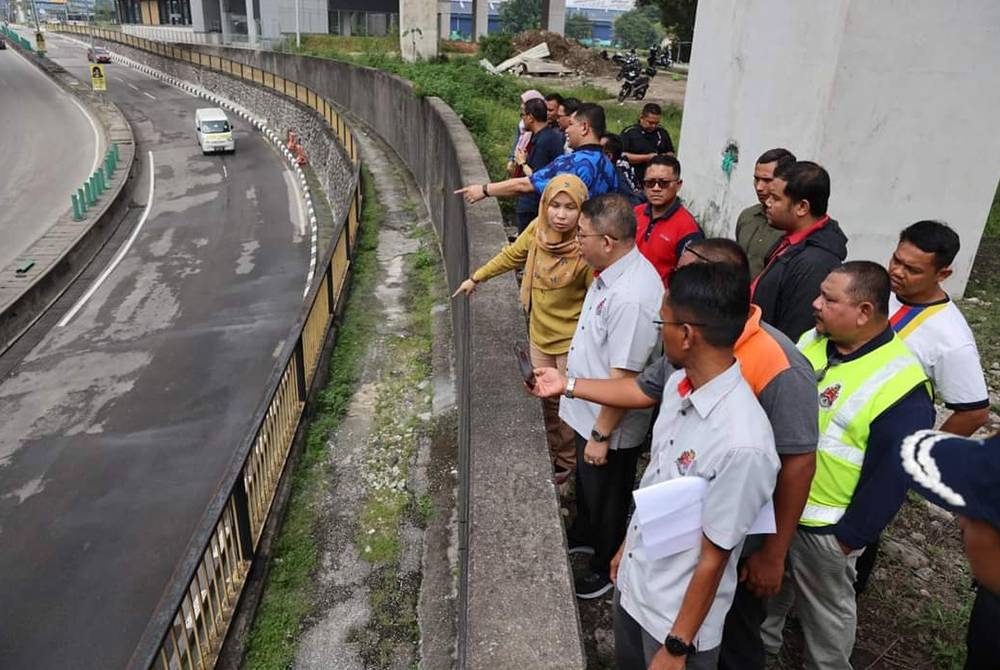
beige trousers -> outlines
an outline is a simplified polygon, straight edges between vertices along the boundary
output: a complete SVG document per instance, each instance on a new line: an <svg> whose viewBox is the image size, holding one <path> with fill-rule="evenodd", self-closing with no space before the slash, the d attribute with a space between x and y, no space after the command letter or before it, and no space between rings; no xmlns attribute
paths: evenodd
<svg viewBox="0 0 1000 670"><path fill-rule="evenodd" d="M559 417L559 398L548 398L543 400L543 413L548 445L553 464L571 471L575 469L576 458L575 435L573 429L563 422ZM568 353L557 355L547 354L541 351L535 344L530 343L530 356L532 363L535 367L552 367L558 369L562 375L566 373Z"/></svg>

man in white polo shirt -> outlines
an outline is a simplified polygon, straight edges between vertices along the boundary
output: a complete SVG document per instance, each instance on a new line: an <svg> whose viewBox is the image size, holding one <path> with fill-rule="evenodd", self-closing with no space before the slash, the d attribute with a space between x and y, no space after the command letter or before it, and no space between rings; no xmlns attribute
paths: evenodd
<svg viewBox="0 0 1000 670"><path fill-rule="evenodd" d="M925 220L916 222L903 230L888 265L891 287L889 310L892 329L919 361L932 384L936 397L951 413L941 426L941 431L968 437L985 424L989 415L989 396L974 336L963 315L940 284L952 274L951 265L960 248L959 235L947 225L937 221ZM857 563L856 592L861 593L866 587L879 553L879 545L877 541L867 547Z"/></svg>
<svg viewBox="0 0 1000 670"><path fill-rule="evenodd" d="M568 355L567 372L571 377L602 378L634 377L645 368L657 343L657 332L653 324L662 299L663 287L655 268L635 247L636 220L630 204L623 196L610 194L593 198L583 203L577 234L584 260L595 270L595 278L587 293ZM576 595L581 598L596 598L610 590L609 564L625 533L631 492L634 485L639 448L649 427L650 411L612 408L575 398L569 386L560 404L560 418L575 430L577 443L576 490L576 518L567 533L571 552L592 553L588 572L575 580Z"/></svg>
<svg viewBox="0 0 1000 670"><path fill-rule="evenodd" d="M780 464L769 420L743 376L732 350L744 328L749 294L747 283L731 267L721 264L694 264L676 270L670 282L670 291L660 311L665 358L678 370L666 381L654 430L650 462L641 481L640 489L680 477L700 477L707 480L700 546L663 558L648 558L638 523L633 521L623 545L612 562L611 573L616 582L615 631L616 654L619 670L672 669L705 670L717 668L724 622L737 586L737 564L746 534L773 492Z"/></svg>

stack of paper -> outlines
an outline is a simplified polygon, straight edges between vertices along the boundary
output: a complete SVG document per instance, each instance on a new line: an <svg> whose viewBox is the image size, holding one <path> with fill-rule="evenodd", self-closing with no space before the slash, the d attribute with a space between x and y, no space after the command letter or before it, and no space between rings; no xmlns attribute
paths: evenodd
<svg viewBox="0 0 1000 670"><path fill-rule="evenodd" d="M704 498L708 487L708 481L699 476L677 478L634 491L635 514L642 536L642 543L648 557L654 559L670 556L699 546L701 541ZM767 534L776 532L773 503L770 499L761 511L748 534Z"/></svg>

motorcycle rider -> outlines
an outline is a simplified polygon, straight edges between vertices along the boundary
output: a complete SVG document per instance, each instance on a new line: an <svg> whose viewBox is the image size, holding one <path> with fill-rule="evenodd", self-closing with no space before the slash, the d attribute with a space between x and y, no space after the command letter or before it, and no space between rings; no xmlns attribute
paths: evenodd
<svg viewBox="0 0 1000 670"><path fill-rule="evenodd" d="M662 116L662 109L657 103L646 103L643 108L637 123L625 129L621 134L624 153L623 157L635 168L637 183L642 183L647 165L657 155L674 155L675 151L670 135L660 124Z"/></svg>

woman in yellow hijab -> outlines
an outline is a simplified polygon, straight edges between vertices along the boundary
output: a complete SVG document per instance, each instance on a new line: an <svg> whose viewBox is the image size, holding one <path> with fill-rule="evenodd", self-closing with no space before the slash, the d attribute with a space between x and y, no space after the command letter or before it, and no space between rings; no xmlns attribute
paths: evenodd
<svg viewBox="0 0 1000 670"><path fill-rule="evenodd" d="M587 187L573 174L559 174L550 181L543 192L538 215L515 240L461 284L453 296L473 293L478 283L523 266L524 270L520 295L522 303L529 315L529 336L532 362L535 367L555 367L565 374L568 352L587 289L592 280L592 272L581 257L576 233L581 206L588 197ZM558 399L544 399L543 404L548 443L555 468L557 483L562 483L574 469L576 456L573 430L558 418Z"/></svg>

